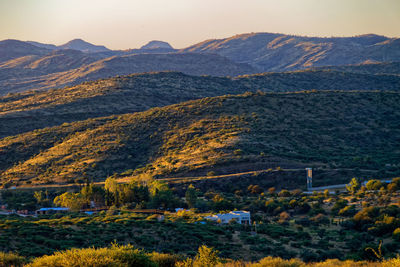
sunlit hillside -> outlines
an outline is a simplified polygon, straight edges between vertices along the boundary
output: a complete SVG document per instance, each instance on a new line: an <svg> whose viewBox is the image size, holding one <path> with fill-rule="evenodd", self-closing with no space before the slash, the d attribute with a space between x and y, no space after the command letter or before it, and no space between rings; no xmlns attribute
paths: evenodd
<svg viewBox="0 0 400 267"><path fill-rule="evenodd" d="M299 168L310 166L332 169L349 168L355 172L365 169L379 171L386 175L398 175L399 161L398 141L400 137L400 114L397 107L400 100L400 93L386 92L313 92L253 94L207 98L161 108L154 108L144 112L89 120L38 130L0 140L0 160L2 184L12 185L73 182L76 178L85 176L99 182L114 173L127 176L143 172L149 172L160 177L204 175L211 171L216 174L231 173L276 167Z"/></svg>
<svg viewBox="0 0 400 267"><path fill-rule="evenodd" d="M350 73L331 71L310 71L304 71L281 73L270 73L242 76L236 78L203 76L192 76L181 73L171 72L136 74L83 83L76 86L46 91L33 91L8 95L0 98L0 137L13 135L46 127L60 125L65 122L69 122L110 115L143 111L153 107L159 107L205 97L211 97L229 94L239 94L248 91L281 92L305 90L367 90L398 91L400 87L400 77L395 75L377 75Z"/></svg>

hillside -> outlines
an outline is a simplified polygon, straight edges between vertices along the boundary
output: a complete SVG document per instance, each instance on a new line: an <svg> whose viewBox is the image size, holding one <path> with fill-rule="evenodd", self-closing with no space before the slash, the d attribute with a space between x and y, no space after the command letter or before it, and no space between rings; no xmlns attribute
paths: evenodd
<svg viewBox="0 0 400 267"><path fill-rule="evenodd" d="M318 71L332 70L339 72L351 72L363 74L381 74L398 75L398 62L400 62L400 39L392 38L371 34L352 37L334 37L328 38L295 36L271 33L247 33L223 39L205 41L177 51L165 41L151 41L138 49L116 50L110 50L103 46L95 45L80 39L75 39L63 45L59 46L34 42L25 42L14 40L8 40L0 41L0 96L9 93L34 90L60 88L78 84L84 81L88 81L135 73L162 71L178 71L193 75L233 76L266 72L279 72L312 69Z"/></svg>
<svg viewBox="0 0 400 267"><path fill-rule="evenodd" d="M85 54L81 52L73 50L64 50L54 52L41 58L35 58L27 60L17 59L0 66L0 95L4 95L11 92L18 92L25 91L29 89L42 89L59 88L70 85L75 85L85 81L89 81L121 75L136 73L160 71L180 71L192 75L233 76L255 73L257 72L254 68L246 64L241 64L233 62L224 57L214 54L198 54L192 53L180 54L166 53L160 54L154 53L129 55L125 56L114 56L99 60L99 54ZM29 64L21 67L23 64Z"/></svg>
<svg viewBox="0 0 400 267"><path fill-rule="evenodd" d="M263 71L283 71L303 69L313 67L358 64L368 61L381 62L400 61L400 39L393 39L382 36L371 34L352 37L335 37L327 38L298 36L270 33L247 33L222 39L207 40L189 47L181 50L183 52L212 53L216 53L224 56L236 62L247 63Z"/></svg>
<svg viewBox="0 0 400 267"><path fill-rule="evenodd" d="M45 55L34 55L21 57L0 63L0 84L4 87L8 87L8 84L18 83L18 80L25 81L24 78L33 79L40 79L37 77L54 73L67 71L73 69L92 63L100 59L94 55L89 55L76 50L56 50ZM6 91L3 87L0 91Z"/></svg>
<svg viewBox="0 0 400 267"><path fill-rule="evenodd" d="M383 74L396 75L400 75L400 62L385 62L383 63L367 63L355 65L335 66L330 66L315 68L315 70L325 70L345 72L359 73L368 74Z"/></svg>
<svg viewBox="0 0 400 267"><path fill-rule="evenodd" d="M44 55L50 52L51 50L35 46L26 42L24 42L16 40L9 39L7 40L0 41L0 62L4 62L13 59L30 55Z"/></svg>
<svg viewBox="0 0 400 267"><path fill-rule="evenodd" d="M140 49L169 49L173 50L174 48L168 43L163 41L153 40L142 46Z"/></svg>
<svg viewBox="0 0 400 267"><path fill-rule="evenodd" d="M269 73L245 76L234 78L202 76L202 77L186 75L181 73L171 72L137 74L83 83L76 86L40 92L36 91L8 95L0 98L0 137L13 135L46 127L60 125L65 122L69 122L110 115L143 111L153 107L159 107L205 97L221 96L227 94L240 94L248 91L281 92L305 90L390 90L397 91L400 87L400 76L346 73L331 71L299 71L284 73Z"/></svg>
<svg viewBox="0 0 400 267"><path fill-rule="evenodd" d="M109 49L104 46L100 45L94 45L85 41L81 39L74 39L60 46L57 47L60 49L72 49L88 53L102 52L109 51Z"/></svg>
<svg viewBox="0 0 400 267"><path fill-rule="evenodd" d="M87 177L99 182L114 173L126 176L143 172L150 172L158 177L191 176L205 175L210 171L219 174L278 167L300 169L309 166L332 169L352 169L354 176L361 169L386 170L388 176L399 174L400 112L398 108L400 94L392 92L320 92L250 94L206 98L165 107L151 109L145 112L87 120L34 131L0 140L0 175L3 185L17 185L73 182L76 178ZM281 185L292 184L299 177L290 177L280 181ZM343 182L342 179L330 182ZM332 177L323 177L327 181Z"/></svg>

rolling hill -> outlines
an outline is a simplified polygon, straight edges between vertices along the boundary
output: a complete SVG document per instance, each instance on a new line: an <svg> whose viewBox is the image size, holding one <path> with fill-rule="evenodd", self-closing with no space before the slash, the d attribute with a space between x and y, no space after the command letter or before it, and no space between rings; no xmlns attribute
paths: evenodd
<svg viewBox="0 0 400 267"><path fill-rule="evenodd" d="M50 50L45 48L35 46L26 42L24 42L16 40L9 39L7 40L0 41L0 63L3 62L13 59L26 56L39 55L44 55L50 52Z"/></svg>
<svg viewBox="0 0 400 267"><path fill-rule="evenodd" d="M80 39L75 39L61 46L13 40L0 41L0 96L12 92L20 92L28 90L34 90L60 88L78 84L82 82L135 73L161 71L179 71L192 75L233 76L265 72L278 72L302 70L312 68L316 70L333 70L341 72L352 72L364 74L398 74L396 62L400 62L400 39L370 34L352 37L332 37L328 38L295 36L271 33L248 33L217 40L207 40L180 50L176 50L166 42L158 41L151 41L138 49L116 50L110 50L103 46L94 45ZM373 66L367 63L378 63Z"/></svg>
<svg viewBox="0 0 400 267"><path fill-rule="evenodd" d="M205 98L137 113L91 119L33 131L0 139L0 175L3 185L24 185L73 182L75 178L87 177L99 182L115 172L123 177L149 171L157 177L171 177L205 175L211 170L215 174L234 173L243 171L272 168L276 167L301 169L307 166L336 169L352 169L352 175L365 168L390 172L385 175L399 175L400 112L398 108L400 97L399 92L364 92L321 91L317 92L273 93L247 93L243 95ZM327 182L332 177L324 177ZM330 180L337 183L343 180Z"/></svg>
<svg viewBox="0 0 400 267"><path fill-rule="evenodd" d="M359 64L369 61L380 62L400 61L400 39L392 38L371 34L352 37L332 37L328 38L296 36L282 34L268 33L248 33L220 39L207 40L181 50L181 52L212 53L216 53L224 56L236 62L247 63L263 71L285 71L296 70L314 67Z"/></svg>
<svg viewBox="0 0 400 267"><path fill-rule="evenodd" d="M378 63L374 62L376 63L367 63L355 65L334 66L330 66L315 68L315 70L329 70L334 71L347 72L367 74L381 74L396 75L400 75L400 62L388 62Z"/></svg>
<svg viewBox="0 0 400 267"><path fill-rule="evenodd" d="M94 45L85 41L81 39L75 39L57 47L59 49L71 49L80 51L88 53L104 52L109 51L111 50L105 47L106 46L98 45Z"/></svg>
<svg viewBox="0 0 400 267"><path fill-rule="evenodd" d="M0 65L0 95L4 95L11 92L19 92L31 89L44 89L59 88L71 85L75 85L85 81L89 81L121 75L136 73L160 71L179 71L193 75L232 76L255 73L257 72L254 68L246 64L241 64L233 62L224 57L214 54L202 54L188 53L184 54L164 53L160 54L156 53L138 54L123 56L114 56L103 59L99 59L97 54L88 54L73 50L58 50L50 54L40 58L34 57L13 60Z"/></svg>
<svg viewBox="0 0 400 267"><path fill-rule="evenodd" d="M0 83L7 87L6 83L18 82L18 80L23 80L23 78L37 79L41 76L59 72L62 72L81 67L81 66L89 64L100 59L94 55L90 55L76 50L55 50L43 56L34 55L21 57L0 63Z"/></svg>
<svg viewBox="0 0 400 267"><path fill-rule="evenodd" d="M0 138L46 127L60 125L65 122L71 122L90 118L143 111L153 107L160 107L200 98L219 96L227 94L240 94L247 91L254 92L260 91L267 92L286 92L304 90L387 90L398 91L400 87L400 77L392 75L375 75L337 72L333 71L299 71L283 73L271 73L243 76L235 78L203 76L192 76L175 72L147 73L122 76L90 82L86 82L76 86L39 92L34 91L8 95L0 98Z"/></svg>

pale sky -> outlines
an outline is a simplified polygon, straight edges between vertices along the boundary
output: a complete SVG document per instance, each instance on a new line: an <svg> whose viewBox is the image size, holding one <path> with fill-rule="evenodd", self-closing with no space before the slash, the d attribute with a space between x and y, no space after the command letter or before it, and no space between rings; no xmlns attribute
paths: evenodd
<svg viewBox="0 0 400 267"><path fill-rule="evenodd" d="M104 45L111 49L120 49L137 48L151 40L159 40L166 41L176 48L182 48L207 39L224 38L237 34L252 32L269 32L313 36L351 36L369 33L374 33L391 37L400 37L400 0L0 0L0 40L9 39L30 40L59 45L75 38L81 38L91 43Z"/></svg>

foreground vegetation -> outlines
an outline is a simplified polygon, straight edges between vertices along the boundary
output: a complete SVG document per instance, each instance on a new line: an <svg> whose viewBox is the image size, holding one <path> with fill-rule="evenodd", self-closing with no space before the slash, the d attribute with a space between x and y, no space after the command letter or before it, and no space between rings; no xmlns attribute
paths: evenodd
<svg viewBox="0 0 400 267"><path fill-rule="evenodd" d="M15 251L25 257L36 257L71 248L104 247L114 241L120 244L130 244L146 250L174 254L179 253L182 257L193 256L197 248L204 244L220 251L220 256L237 260L255 261L267 256L281 257L285 259L298 258L308 262L321 261L332 258L343 260L378 260L395 257L400 251L400 178L396 178L389 185L373 179L363 186L354 178L348 186L348 193L337 193L333 194L329 191L307 195L298 190L277 192L274 188L264 189L258 185L251 185L245 190L238 191L233 194L209 190L204 192L189 185L183 197L179 197L179 192L169 189L167 185L156 181L118 185L113 178L108 178L104 189L91 185L83 187L79 192L51 193L35 192L29 201L29 194L16 191L2 192L3 201L11 208L27 208L34 202L32 209L53 204L69 207L74 212L66 214L43 215L36 217L0 216L0 251ZM224 212L235 209L251 211L252 225L241 225L233 221L223 225L205 220L205 216L218 212ZM101 212L91 215L83 213L93 202L104 206ZM176 207L191 208L174 212ZM153 208L143 214L143 208ZM160 207L163 211L153 211Z"/></svg>
<svg viewBox="0 0 400 267"><path fill-rule="evenodd" d="M30 260L11 253L5 254L4 252L0 257L0 266L23 266L38 267L47 266L51 267L84 266L91 266L95 267L106 266L156 267L171 267L175 266L180 267L212 267L217 266L224 267L324 267L347 266L355 267L359 266L368 267L393 267L400 266L400 258L389 259L378 262L356 261L347 260L347 261L334 260L330 259L322 262L312 262L306 263L298 259L293 259L287 260L277 257L266 257L257 262L236 261L229 259L219 257L217 250L203 245L198 250L197 254L192 258L185 258L178 255L157 253L158 252L146 253L142 250L136 249L132 245L121 246L114 244L108 248L101 248L75 249L57 252L53 255L36 258Z"/></svg>

